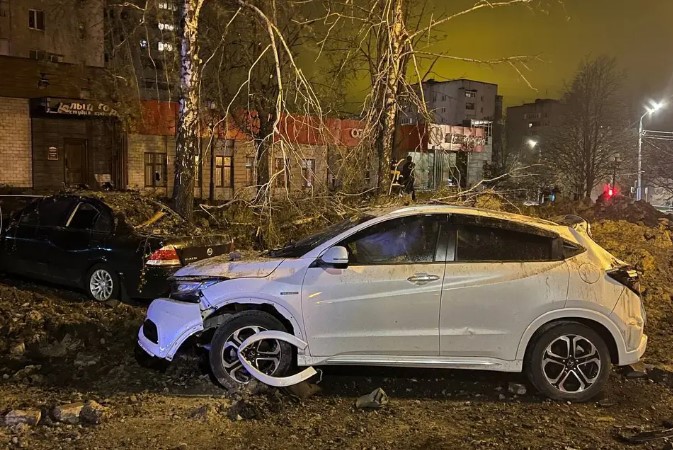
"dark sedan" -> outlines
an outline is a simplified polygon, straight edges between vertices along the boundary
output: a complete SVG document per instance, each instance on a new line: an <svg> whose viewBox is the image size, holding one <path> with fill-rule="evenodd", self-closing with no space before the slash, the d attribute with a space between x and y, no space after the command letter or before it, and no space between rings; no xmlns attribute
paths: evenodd
<svg viewBox="0 0 673 450"><path fill-rule="evenodd" d="M0 247L0 267L4 271L42 280L84 289L91 298L100 301L121 297L154 298L165 294L168 288L168 279L179 267L195 261L227 252L230 244L223 235L209 235L180 237L159 235L151 231L144 231L164 213L160 212L143 224L133 225L121 214L106 204L103 197L80 195L57 195L36 200L23 209L13 214L11 220L3 225Z"/></svg>

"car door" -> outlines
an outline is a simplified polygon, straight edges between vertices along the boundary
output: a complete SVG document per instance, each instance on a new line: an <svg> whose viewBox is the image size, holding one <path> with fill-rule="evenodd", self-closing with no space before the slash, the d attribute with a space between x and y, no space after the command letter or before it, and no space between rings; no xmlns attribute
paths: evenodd
<svg viewBox="0 0 673 450"><path fill-rule="evenodd" d="M47 197L39 202L38 209L39 222L35 234L35 238L33 246L33 259L35 263L35 268L39 271L36 276L45 280L71 284L71 280L67 276L67 265L64 261L58 247L65 231L65 225L71 217L78 202L77 198L66 196Z"/></svg>
<svg viewBox="0 0 673 450"><path fill-rule="evenodd" d="M440 352L442 356L491 358L514 361L518 345L524 331L533 320L549 310L562 307L566 302L569 277L569 271L556 246L560 242L554 233L508 221L457 215L452 218L453 228L450 242L444 279L440 320Z"/></svg>
<svg viewBox="0 0 673 450"><path fill-rule="evenodd" d="M38 206L40 201L34 201L23 209L13 223L8 226L3 244L3 267L10 272L25 275L30 275L38 270L35 266L36 242L36 234L39 223Z"/></svg>
<svg viewBox="0 0 673 450"><path fill-rule="evenodd" d="M77 283L95 261L99 260L106 251L105 244L112 227L112 219L108 212L88 201L80 201L64 226L54 236L52 242L53 246L54 258L62 262L61 276L73 283Z"/></svg>
<svg viewBox="0 0 673 450"><path fill-rule="evenodd" d="M441 228L448 224L446 215L418 215L391 219L367 227L336 244L347 248L350 262L346 269L328 268L315 264L307 270L302 289L302 305L311 357L337 356L336 359L356 361L360 358L372 359L362 355L395 356L437 356L439 349L438 322L442 281L444 273L446 246L442 244Z"/></svg>

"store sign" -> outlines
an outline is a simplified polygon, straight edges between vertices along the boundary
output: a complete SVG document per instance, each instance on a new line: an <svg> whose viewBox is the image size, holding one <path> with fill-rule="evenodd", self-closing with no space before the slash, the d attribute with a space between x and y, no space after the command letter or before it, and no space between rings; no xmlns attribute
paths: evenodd
<svg viewBox="0 0 673 450"><path fill-rule="evenodd" d="M434 124L430 126L430 134L429 147L439 149L451 151L457 151L480 152L484 150L484 146L487 145L486 132L483 128L442 125Z"/></svg>
<svg viewBox="0 0 673 450"><path fill-rule="evenodd" d="M50 161L57 161L59 158L58 148L56 147L51 146L48 148L48 152L47 159Z"/></svg>
<svg viewBox="0 0 673 450"><path fill-rule="evenodd" d="M103 103L90 101L80 100L58 99L49 98L47 100L46 109L47 113L68 115L87 116L115 117L119 115L116 110Z"/></svg>

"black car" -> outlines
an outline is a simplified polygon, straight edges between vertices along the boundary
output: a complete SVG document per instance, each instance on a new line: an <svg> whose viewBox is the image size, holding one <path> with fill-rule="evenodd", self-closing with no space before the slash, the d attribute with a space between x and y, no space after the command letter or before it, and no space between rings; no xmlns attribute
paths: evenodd
<svg viewBox="0 0 673 450"><path fill-rule="evenodd" d="M63 194L36 200L21 210L14 213L8 222L5 216L0 244L0 270L42 280L84 289L91 298L100 301L122 297L155 298L166 293L169 286L167 279L179 268L188 263L227 252L230 244L224 235L191 235L184 237L172 237L145 230L152 227L166 212L159 212L141 224L131 225L124 214L110 207L102 196ZM138 200L122 198L119 203L134 207Z"/></svg>

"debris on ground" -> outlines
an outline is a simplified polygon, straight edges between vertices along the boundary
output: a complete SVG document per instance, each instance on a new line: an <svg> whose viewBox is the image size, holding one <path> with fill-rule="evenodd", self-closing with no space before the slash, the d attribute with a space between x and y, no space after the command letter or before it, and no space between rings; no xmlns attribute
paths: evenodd
<svg viewBox="0 0 673 450"><path fill-rule="evenodd" d="M27 410L21 410L17 409L15 410L11 410L6 414L4 418L4 422L6 426L11 427L16 426L22 424L26 424L32 426L37 425L41 418L42 414L40 410L33 409Z"/></svg>
<svg viewBox="0 0 673 450"><path fill-rule="evenodd" d="M522 384L518 383L510 382L508 385L508 392L512 394L522 396L526 394L527 390L526 386Z"/></svg>
<svg viewBox="0 0 673 450"><path fill-rule="evenodd" d="M632 429L625 432L617 431L615 435L619 441L630 444L642 444L657 440L673 438L673 428L664 428L657 430L648 430Z"/></svg>
<svg viewBox="0 0 673 450"><path fill-rule="evenodd" d="M80 419L80 415L85 403L79 402L56 406L51 413L56 421L68 424L78 424Z"/></svg>
<svg viewBox="0 0 673 450"><path fill-rule="evenodd" d="M648 378L648 373L645 365L642 361L624 367L622 370L623 375L627 378L631 379L644 378Z"/></svg>
<svg viewBox="0 0 673 450"><path fill-rule="evenodd" d="M389 399L387 395L383 389L379 387L373 391L369 394L361 396L357 399L355 404L356 408L361 409L379 409L387 405L389 401Z"/></svg>
<svg viewBox="0 0 673 450"><path fill-rule="evenodd" d="M85 423L89 424L96 425L100 424L107 415L109 408L101 405L93 400L89 400L85 402L85 403L79 414L80 419Z"/></svg>

